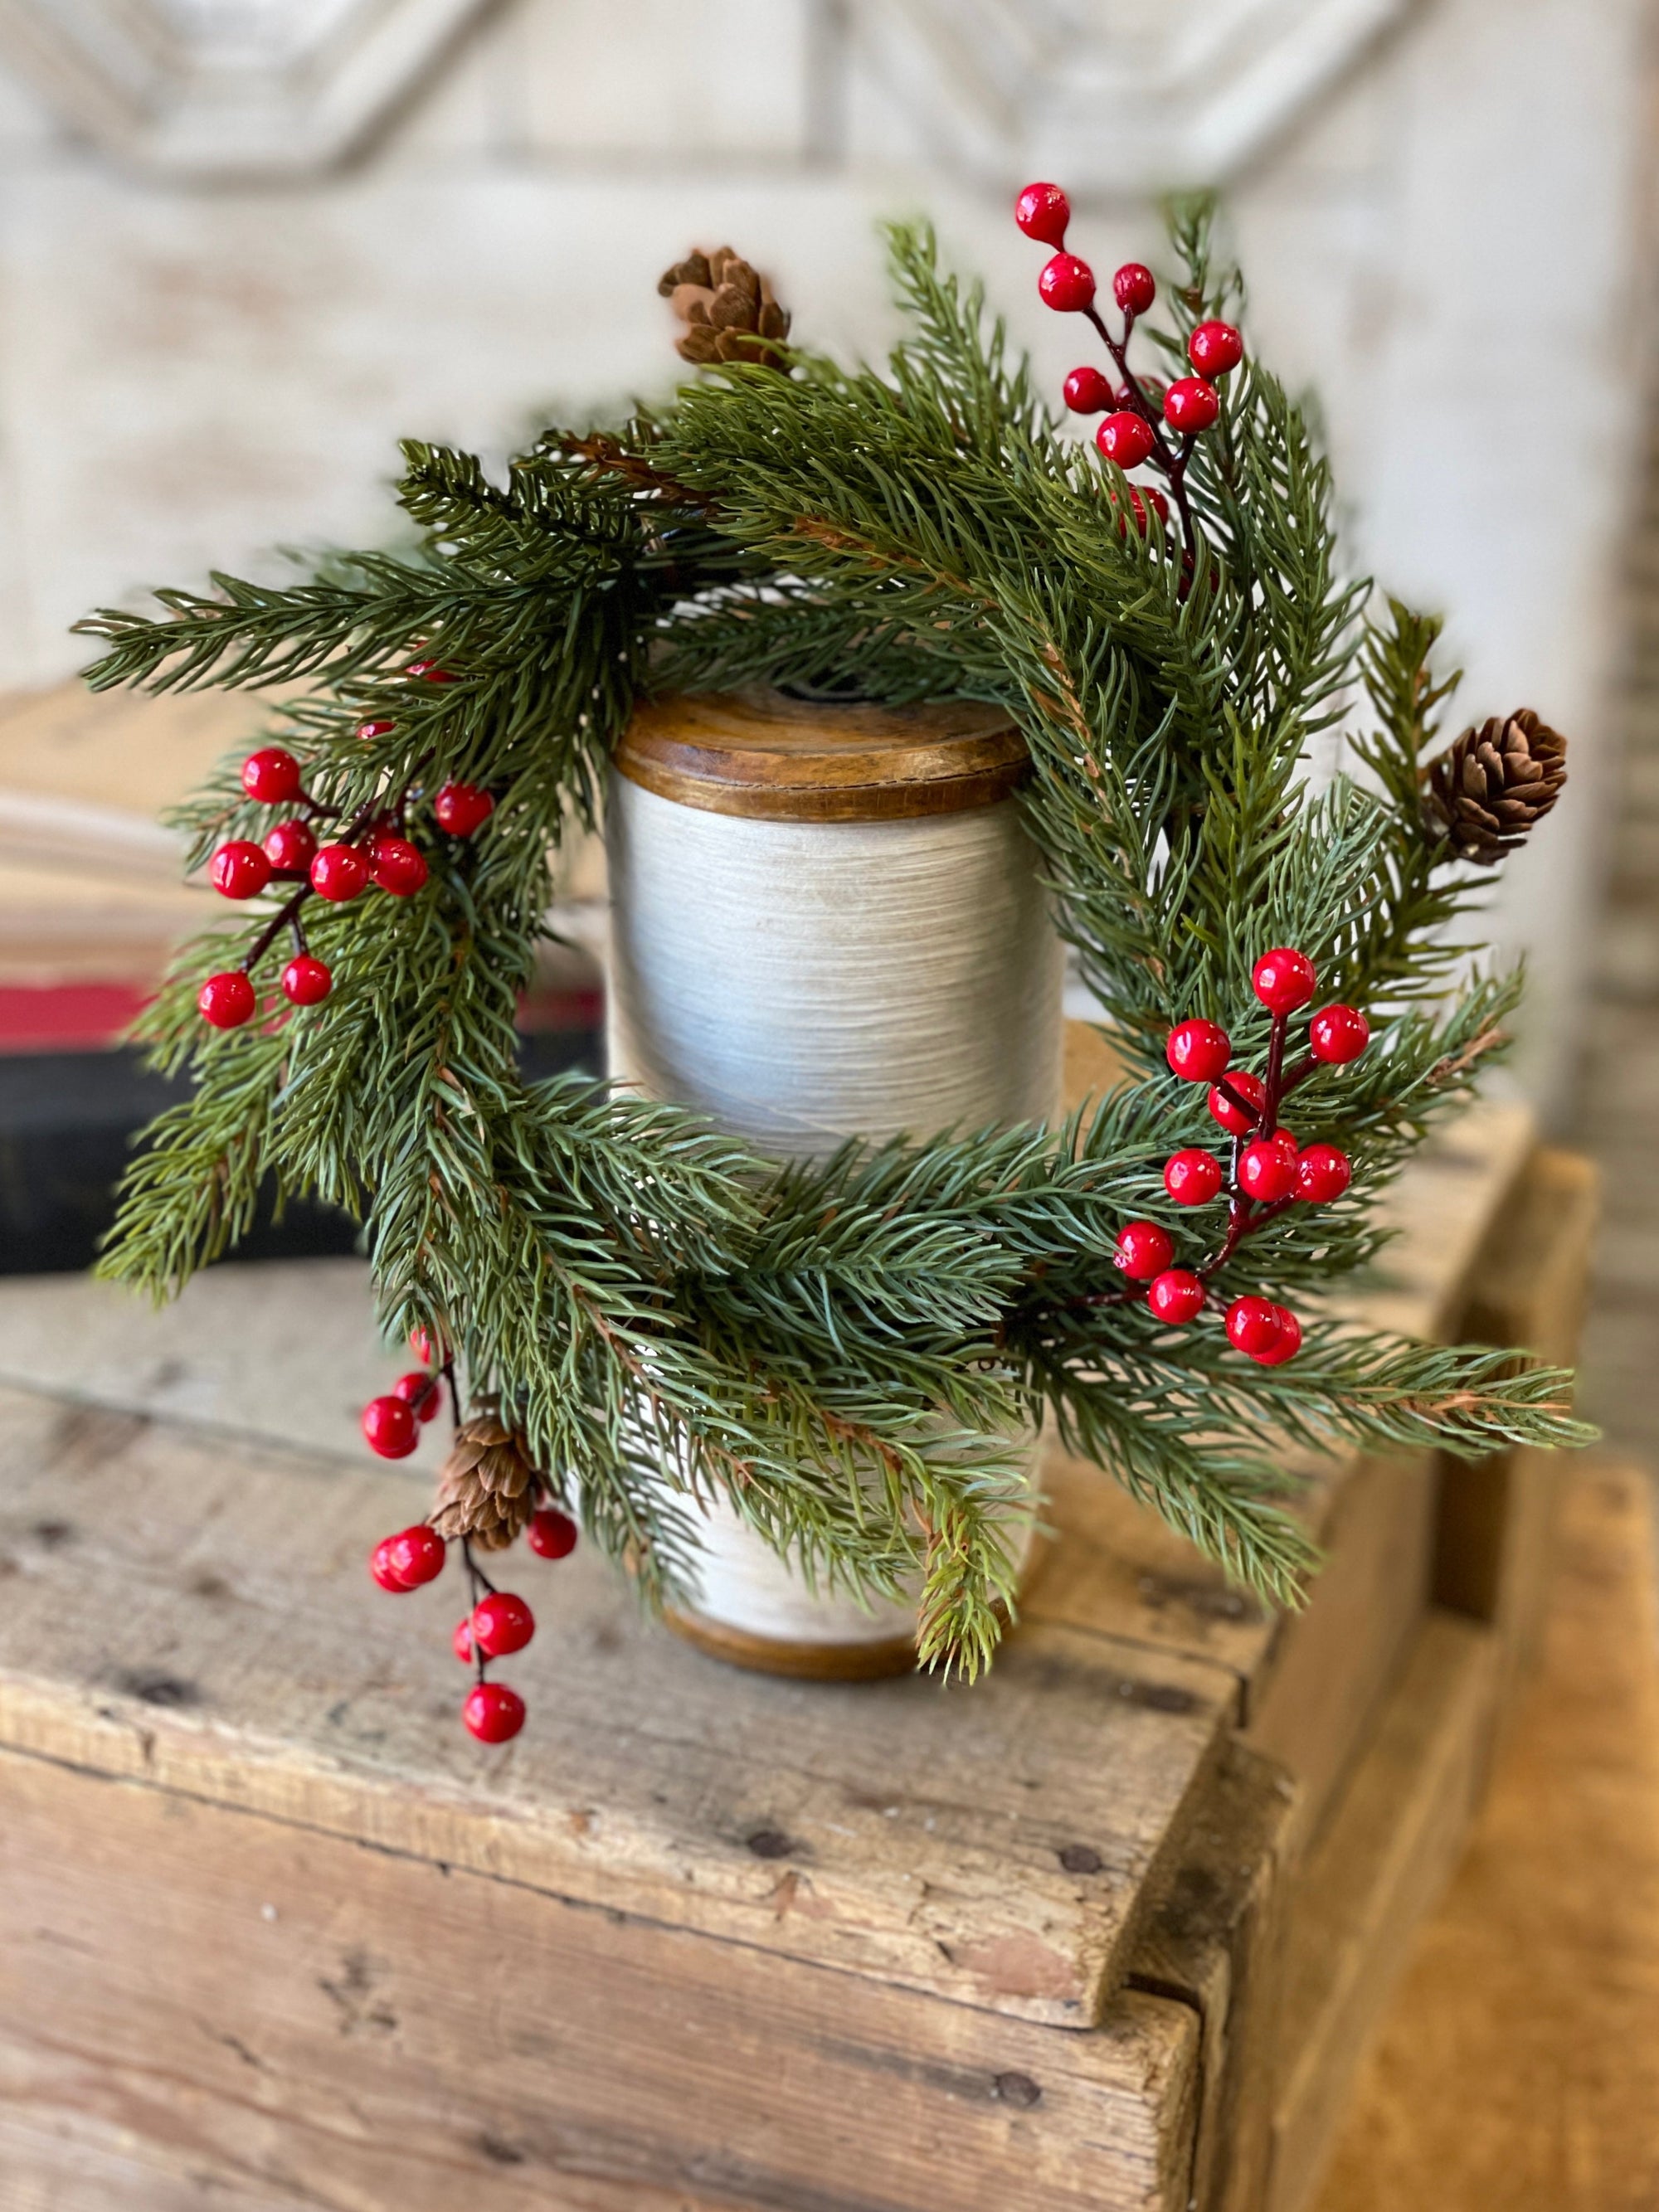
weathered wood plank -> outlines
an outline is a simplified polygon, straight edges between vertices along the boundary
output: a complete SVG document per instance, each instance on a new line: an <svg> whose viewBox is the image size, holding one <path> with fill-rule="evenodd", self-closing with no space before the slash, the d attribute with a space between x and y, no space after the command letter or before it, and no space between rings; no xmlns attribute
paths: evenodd
<svg viewBox="0 0 1659 2212"><path fill-rule="evenodd" d="M1316 1833L1372 1728L1420 1623L1427 1598L1436 1494L1433 1468L1427 1456L1362 1460L1336 1489L1321 1534L1326 1558L1304 1611L1289 1620L1251 1685L1244 1741L1282 1765L1299 1785L1297 1826L1304 1839Z"/></svg>
<svg viewBox="0 0 1659 2212"><path fill-rule="evenodd" d="M394 1603L374 1589L362 1567L371 1540L409 1510L398 1477L248 1449L182 1427L0 1393L0 1540L11 1570L0 1638L0 1741L542 1887L1030 2018L1085 2025L1123 1972L1138 1922L1179 1850L1182 1828L1230 1726L1236 1690L1224 1669L1058 1627L1033 1627L971 1691L917 1677L880 1685L819 1686L741 1677L684 1649L641 1618L603 1561L581 1553L556 1570L527 1557L515 1574L539 1610L538 1638L510 1670L532 1705L526 1735L499 1753L481 1752L457 1723L465 1679L449 1654L448 1627L459 1601L453 1577Z"/></svg>
<svg viewBox="0 0 1659 2212"><path fill-rule="evenodd" d="M1437 1602L1497 1624L1505 1646L1506 1695L1534 1656L1542 1616L1557 1496L1564 1471L1559 1455L1520 1449L1471 1466L1448 1462L1442 1468L1434 1587ZM1599 1208L1596 1172L1590 1163L1574 1154L1544 1148L1536 1154L1512 1202L1502 1211L1483 1250L1466 1322L1470 1336L1486 1343L1521 1346L1554 1363L1570 1364L1575 1360L1588 1290L1590 1255Z"/></svg>
<svg viewBox="0 0 1659 2212"><path fill-rule="evenodd" d="M1410 1935L1449 1877L1479 1794L1498 1677L1498 1641L1491 1631L1443 1610L1428 1613L1407 1667L1324 1838L1301 1869L1289 1925L1279 2094L1274 2116L1270 2212L1300 2212L1316 2182L1352 2075L1405 1962Z"/></svg>
<svg viewBox="0 0 1659 2212"><path fill-rule="evenodd" d="M1188 2006L1127 1992L1095 2033L1067 2033L707 1938L252 1814L6 1753L0 1755L0 1983L5 2064L18 2096L38 2119L131 2130L194 2170L276 2187L329 2212L447 2212L463 2198L501 2212L662 2212L684 2204L861 2212L949 2205L954 2212L1175 2212L1186 2203L1199 2035Z"/></svg>
<svg viewBox="0 0 1659 2212"><path fill-rule="evenodd" d="M1238 1745L1231 1747L1188 1838L1181 1869L1150 1921L1135 1955L1130 1980L1135 1988L1183 1997L1195 2006L1201 2026L1199 2105L1192 2191L1193 2212L1258 2212L1267 2180L1288 1889L1285 1878L1297 1792L1291 1778L1271 1761Z"/></svg>

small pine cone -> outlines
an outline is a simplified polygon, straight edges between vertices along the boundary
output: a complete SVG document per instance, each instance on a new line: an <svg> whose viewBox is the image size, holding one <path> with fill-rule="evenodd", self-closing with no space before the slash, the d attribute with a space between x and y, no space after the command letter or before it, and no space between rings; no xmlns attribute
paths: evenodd
<svg viewBox="0 0 1659 2212"><path fill-rule="evenodd" d="M769 282L727 246L709 254L696 252L663 273L658 292L671 300L675 313L686 326L676 346L682 358L697 364L746 360L780 366L776 343L787 336L791 319L775 297Z"/></svg>
<svg viewBox="0 0 1659 2212"><path fill-rule="evenodd" d="M1458 857L1491 866L1520 844L1532 827L1553 807L1566 779L1566 741L1528 708L1504 719L1495 718L1466 732L1425 769L1425 817L1431 836L1451 845Z"/></svg>
<svg viewBox="0 0 1659 2212"><path fill-rule="evenodd" d="M486 1551L505 1549L514 1542L527 1523L534 1510L538 1484L522 1439L502 1421L495 1407L486 1407L476 1412L458 1429L453 1448L440 1473L436 1507L431 1517L432 1526L445 1538L465 1538Z"/></svg>

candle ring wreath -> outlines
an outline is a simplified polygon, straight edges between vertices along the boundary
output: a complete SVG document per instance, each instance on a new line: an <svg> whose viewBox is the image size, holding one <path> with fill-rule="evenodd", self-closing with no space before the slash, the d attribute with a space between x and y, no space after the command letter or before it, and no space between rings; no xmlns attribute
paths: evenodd
<svg viewBox="0 0 1659 2212"><path fill-rule="evenodd" d="M130 1170L100 1272L164 1298L248 1230L264 1184L344 1207L361 1222L382 1322L420 1364L363 1417L372 1449L401 1457L443 1402L457 1426L433 1516L379 1547L373 1571L392 1590L429 1581L460 1543L475 1600L456 1647L478 1670L465 1719L488 1741L515 1733L524 1706L484 1666L528 1639L530 1608L489 1583L478 1560L519 1538L557 1558L582 1528L658 1601L681 1588L696 1553L698 1500L718 1496L817 1585L890 1597L920 1586L920 1661L973 1676L1012 1613L1025 1440L1041 1419L1268 1602L1295 1603L1315 1557L1282 1472L1285 1441L1487 1451L1583 1442L1565 1374L1504 1350L1429 1346L1321 1316L1321 1300L1374 1261L1377 1194L1503 1045L1519 981L1474 965L1455 927L1565 781L1564 743L1529 711L1491 720L1438 750L1437 624L1346 573L1333 537L1329 474L1302 410L1243 343L1241 280L1213 254L1206 203L1172 207L1173 281L1123 265L1103 313L1058 187L1034 185L1017 202L1019 228L1049 249L1039 295L1088 325L1105 357L1065 380L1065 410L1101 418L1091 447L1045 403L974 289L944 273L927 228L888 234L908 333L884 368L845 366L796 345L769 285L730 250L694 254L664 276L696 375L665 405L609 426L547 432L496 483L470 453L408 442L398 498L419 545L331 556L301 582L161 592L161 616L100 611L93 686L283 685L270 744L226 768L178 817L224 896L258 902L258 922L234 966L216 931L185 948L137 1032L163 1071L191 1071L194 1093L154 1124ZM575 1075L525 1081L514 1032L568 825L592 823L608 757L641 697L756 686L898 704L966 696L1006 710L1031 756L1021 804L1066 937L1126 1074L1062 1125L945 1131L781 1164L686 1110ZM1353 773L1310 781L1310 741L1342 723Z"/></svg>

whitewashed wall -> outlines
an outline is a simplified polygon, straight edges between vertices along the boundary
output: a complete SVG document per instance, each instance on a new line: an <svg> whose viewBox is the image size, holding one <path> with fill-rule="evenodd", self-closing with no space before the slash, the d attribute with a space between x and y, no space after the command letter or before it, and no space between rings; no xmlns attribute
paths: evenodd
<svg viewBox="0 0 1659 2212"><path fill-rule="evenodd" d="M462 34L343 167L280 185L159 180L81 136L35 55L0 43L0 686L49 680L77 664L65 626L83 608L221 566L269 568L272 544L375 538L398 432L504 449L543 411L665 385L674 371L654 275L690 242L731 240L775 272L803 333L848 349L880 346L891 330L872 225L882 212L928 207L957 258L981 269L1055 382L1075 356L1073 330L1036 303L1036 252L1012 231L994 147L967 161L949 70L893 67L884 0L859 13L829 0L515 0ZM1639 459L1646 353L1643 143L1650 98L1648 0L1423 0L1278 132L1234 184L1231 221L1254 284L1255 343L1320 390L1360 560L1404 592L1448 607L1471 714L1532 702L1575 738L1575 780L1559 822L1512 870L1496 928L1535 964L1528 1079L1553 1103L1571 1051L1576 981L1592 920L1622 520ZM1104 265L1155 243L1148 206L1121 194L1084 208L1072 242ZM1053 32L1088 12L1073 0L1030 11ZM1119 121L1102 98L1103 144Z"/></svg>

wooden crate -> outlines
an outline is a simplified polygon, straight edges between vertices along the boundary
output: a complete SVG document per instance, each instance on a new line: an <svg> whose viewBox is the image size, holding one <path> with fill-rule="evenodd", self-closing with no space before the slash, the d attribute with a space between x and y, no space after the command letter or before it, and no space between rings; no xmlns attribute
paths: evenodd
<svg viewBox="0 0 1659 2212"><path fill-rule="evenodd" d="M802 1686L728 1672L646 1623L597 1559L525 1569L542 1631L512 1669L533 1717L514 1747L485 1753L458 1728L453 1578L390 1606L362 1571L370 1541L416 1509L406 1475L129 1404L0 1389L0 2201L46 2212L202 2207L538 2212L881 2212L1149 2208L1296 2212L1315 2181L1344 2088L1418 1917L1452 1863L1532 1613L1547 1542L1548 1475L1540 1462L1461 1494L1428 1463L1361 1462L1311 1469L1328 1564L1305 1613L1268 1618L1091 1470L1053 1463L1054 1544L1003 1658L983 1685ZM1577 1164L1536 1152L1523 1114L1487 1107L1461 1123L1405 1187L1395 1283L1376 1316L1443 1335L1473 1310L1497 1341L1571 1319L1589 1197Z"/></svg>

